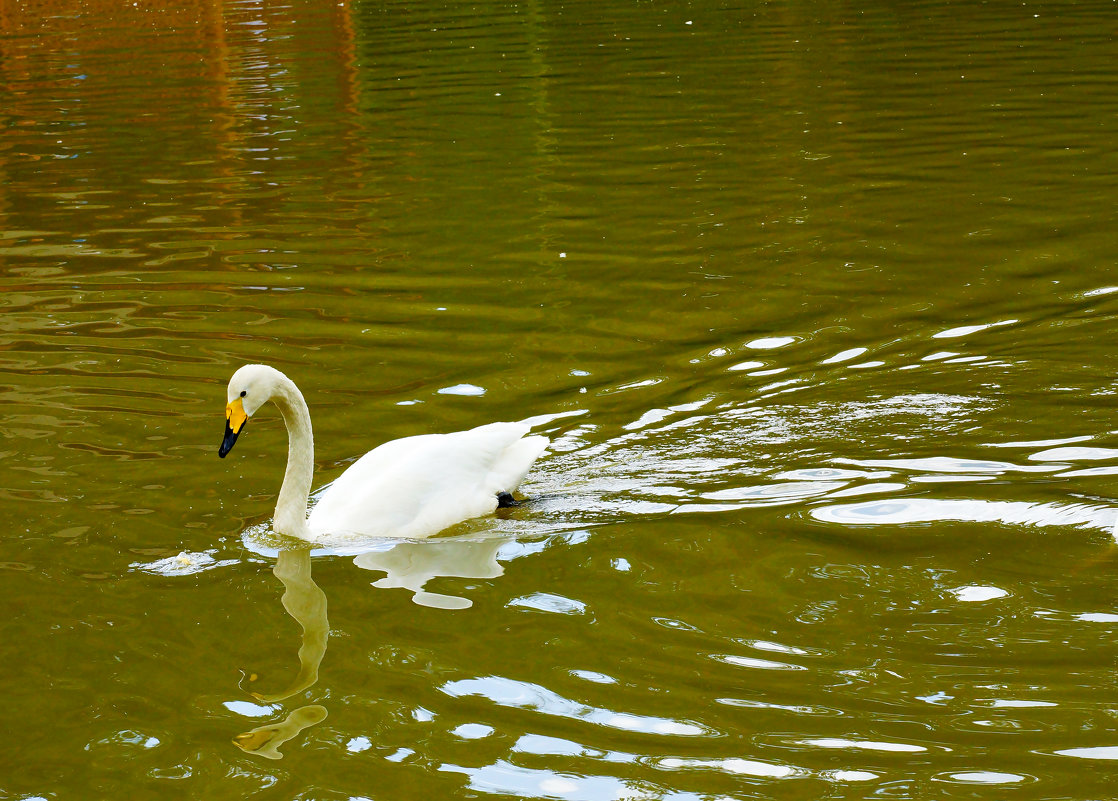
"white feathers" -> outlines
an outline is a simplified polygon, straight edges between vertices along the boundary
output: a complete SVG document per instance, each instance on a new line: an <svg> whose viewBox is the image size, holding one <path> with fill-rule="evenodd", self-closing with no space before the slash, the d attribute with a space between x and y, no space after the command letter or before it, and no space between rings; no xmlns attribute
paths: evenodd
<svg viewBox="0 0 1118 801"><path fill-rule="evenodd" d="M372 450L352 465L326 490L307 519L312 533L332 533L353 531L403 537L425 537L469 518L492 514L498 506L497 493L514 491L549 441L542 436L525 437L530 428L517 423L493 423L470 430L446 434L428 434L390 441Z"/></svg>

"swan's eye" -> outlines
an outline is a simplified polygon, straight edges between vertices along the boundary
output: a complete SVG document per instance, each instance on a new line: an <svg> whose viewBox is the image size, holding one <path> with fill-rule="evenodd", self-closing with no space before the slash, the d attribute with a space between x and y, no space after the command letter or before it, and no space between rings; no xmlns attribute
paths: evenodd
<svg viewBox="0 0 1118 801"><path fill-rule="evenodd" d="M247 391L241 391L240 396L241 397L243 398L244 397L247 395Z"/></svg>

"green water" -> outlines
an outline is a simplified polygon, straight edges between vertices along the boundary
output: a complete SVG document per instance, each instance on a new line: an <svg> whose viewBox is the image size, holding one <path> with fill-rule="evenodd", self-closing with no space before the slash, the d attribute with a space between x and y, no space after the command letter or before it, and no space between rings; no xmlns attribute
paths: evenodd
<svg viewBox="0 0 1118 801"><path fill-rule="evenodd" d="M1100 799L1114 796L1116 682L1114 341L1118 319L1118 105L1113 3L866 6L786 3L324 4L297 2L0 9L0 496L5 720L0 740L0 798L555 799ZM534 416L553 444L521 489L530 502L424 542L381 542L347 553L278 551L268 530L287 440L275 410L262 409L229 458L218 460L228 376L244 362L268 362L289 374L306 394L315 426L318 487L384 439Z"/></svg>

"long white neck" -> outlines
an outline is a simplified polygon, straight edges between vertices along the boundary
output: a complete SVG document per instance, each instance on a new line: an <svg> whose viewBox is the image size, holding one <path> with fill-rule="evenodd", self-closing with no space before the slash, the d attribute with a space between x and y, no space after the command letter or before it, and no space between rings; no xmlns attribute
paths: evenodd
<svg viewBox="0 0 1118 801"><path fill-rule="evenodd" d="M294 383L284 377L279 383L272 399L281 412L287 428L289 437L288 457L285 475L277 500L273 525L274 530L279 533L304 539L310 539L307 524L307 506L313 475L313 436L309 411L303 396Z"/></svg>

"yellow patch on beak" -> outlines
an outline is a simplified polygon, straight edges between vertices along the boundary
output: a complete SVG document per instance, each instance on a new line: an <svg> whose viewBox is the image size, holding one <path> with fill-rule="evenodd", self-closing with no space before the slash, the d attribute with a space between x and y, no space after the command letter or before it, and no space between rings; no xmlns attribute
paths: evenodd
<svg viewBox="0 0 1118 801"><path fill-rule="evenodd" d="M247 421L248 417L244 410L241 397L227 404L226 413L227 421L223 438L217 454L223 458L227 455L234 445L240 432Z"/></svg>
<svg viewBox="0 0 1118 801"><path fill-rule="evenodd" d="M227 424L230 430L235 434L239 434L241 429L249 417L244 411L242 399L238 398L227 404L226 411Z"/></svg>

